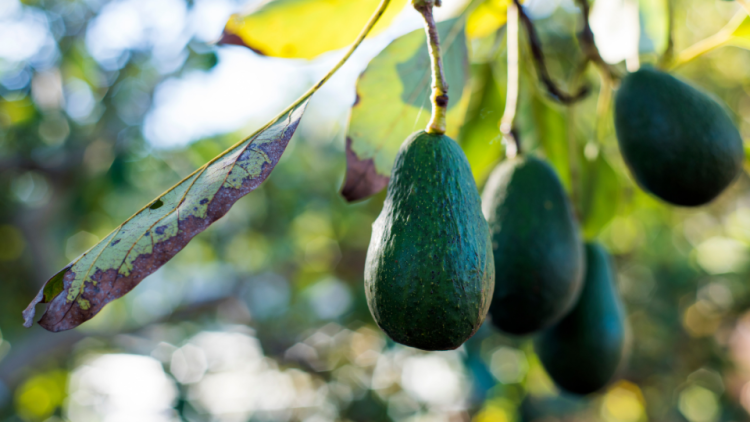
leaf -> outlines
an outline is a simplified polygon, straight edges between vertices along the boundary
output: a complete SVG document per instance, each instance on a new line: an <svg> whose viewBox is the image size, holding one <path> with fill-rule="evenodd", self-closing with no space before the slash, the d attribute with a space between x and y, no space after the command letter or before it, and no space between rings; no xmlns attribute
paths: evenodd
<svg viewBox="0 0 750 422"><path fill-rule="evenodd" d="M530 113L531 121L527 123L521 132L521 143L527 143L523 136L533 138L543 148L545 155L557 172L564 186L569 190L571 185L568 145L568 121L565 108L552 103L533 93L530 100Z"/></svg>
<svg viewBox="0 0 750 422"><path fill-rule="evenodd" d="M506 88L504 83L499 83L493 72L493 66L488 63L472 65L472 88L471 95L464 124L459 135L459 142L468 159L477 184L481 186L495 165L504 155L504 147L499 127L505 105Z"/></svg>
<svg viewBox="0 0 750 422"><path fill-rule="evenodd" d="M396 39L369 63L357 82L357 100L352 109L347 136L347 170L342 195L349 201L363 199L383 189L387 184L396 154L404 140L412 133L425 127L430 119L431 69L424 29L419 29ZM468 55L463 20L459 18L438 24L443 54L444 70L449 86L449 101L447 118L448 136L456 137L464 116L469 97L463 92L468 80Z"/></svg>
<svg viewBox="0 0 750 422"><path fill-rule="evenodd" d="M638 3L642 23L640 49L641 54L648 52L653 52L658 53L662 52L667 48L668 38L668 32L667 28L668 20L668 0L640 0Z"/></svg>
<svg viewBox="0 0 750 422"><path fill-rule="evenodd" d="M589 162L585 157L581 157L582 169L581 214L581 225L586 239L594 239L604 227L616 216L619 204L621 189L618 177L615 171L600 152L595 160Z"/></svg>
<svg viewBox="0 0 750 422"><path fill-rule="evenodd" d="M311 59L325 52L345 47L356 37L369 18L372 10L376 8L380 0L275 0L263 2L259 8L244 16L232 15L226 25L220 43L243 45L260 54L274 57ZM407 0L393 0L370 34L374 35L383 31L401 11Z"/></svg>
<svg viewBox="0 0 750 422"><path fill-rule="evenodd" d="M742 9L724 28L733 28L728 44L747 49L750 49L750 17Z"/></svg>
<svg viewBox="0 0 750 422"><path fill-rule="evenodd" d="M126 294L147 276L154 272L175 255L195 236L224 215L238 199L257 188L268 176L278 162L301 119L308 101L305 101L184 179L131 217L96 245L72 262L48 281L24 312L25 326L29 327L33 322L36 303L49 303L39 323L45 329L56 332L71 329L92 318L108 303Z"/></svg>
<svg viewBox="0 0 750 422"><path fill-rule="evenodd" d="M505 25L507 18L507 9L512 0L487 0L477 6L469 15L467 19L466 31L469 38L472 39L482 38L493 33Z"/></svg>

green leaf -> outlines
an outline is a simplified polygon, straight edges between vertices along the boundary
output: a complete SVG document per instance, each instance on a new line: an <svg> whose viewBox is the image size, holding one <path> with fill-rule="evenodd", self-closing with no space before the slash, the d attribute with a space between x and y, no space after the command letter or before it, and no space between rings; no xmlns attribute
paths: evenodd
<svg viewBox="0 0 750 422"><path fill-rule="evenodd" d="M618 177L615 171L600 152L595 160L589 161L582 156L580 160L582 167L581 212L581 225L586 239L594 239L604 227L616 216L620 200L621 189Z"/></svg>
<svg viewBox="0 0 750 422"><path fill-rule="evenodd" d="M464 151L471 166L473 174L478 185L481 186L493 168L503 156L505 151L499 126L505 106L506 87L504 83L499 83L493 72L493 66L488 63L472 65L472 86L471 95L464 124L459 135L459 142Z"/></svg>
<svg viewBox="0 0 750 422"><path fill-rule="evenodd" d="M358 35L380 0L276 0L265 2L257 9L248 14L231 16L226 25L220 43L245 46L261 54L274 57L311 59L325 52L345 47ZM384 30L401 11L407 0L393 0L370 34L375 35Z"/></svg>
<svg viewBox="0 0 750 422"><path fill-rule="evenodd" d="M527 143L523 136L532 138L543 148L546 158L556 170L564 186L569 190L571 185L568 143L568 121L565 108L549 102L534 93L530 100L530 107L531 127L524 128L521 132L521 144Z"/></svg>
<svg viewBox="0 0 750 422"><path fill-rule="evenodd" d="M248 138L197 170L132 216L96 245L75 260L48 281L24 312L25 326L30 327L33 321L36 303L49 303L39 323L49 331L58 331L71 329L92 318L109 302L126 294L147 276L154 272L175 255L195 236L224 215L238 199L257 188L268 176L278 162L301 119L308 101L306 100Z"/></svg>
<svg viewBox="0 0 750 422"><path fill-rule="evenodd" d="M412 133L425 128L430 118L431 69L424 29L418 29L397 39L372 60L358 80L357 89L357 100L352 109L347 136L347 172L342 194L349 201L365 198L380 191L386 186L396 154L404 140ZM462 123L469 97L463 93L468 79L468 57L463 18L458 18L438 24L443 54L444 71L449 85L449 100L447 117L448 135L455 138Z"/></svg>
<svg viewBox="0 0 750 422"><path fill-rule="evenodd" d="M668 0L639 0L639 5L642 30L651 42L651 52L661 53L666 49L668 41L668 32L667 28L668 20ZM650 44L642 42L641 46ZM644 52L642 46L641 53Z"/></svg>

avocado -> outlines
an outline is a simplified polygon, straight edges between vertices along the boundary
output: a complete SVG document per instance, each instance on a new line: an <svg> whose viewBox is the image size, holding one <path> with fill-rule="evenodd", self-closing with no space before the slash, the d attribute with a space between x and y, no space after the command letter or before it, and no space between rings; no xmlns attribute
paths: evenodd
<svg viewBox="0 0 750 422"><path fill-rule="evenodd" d="M648 67L625 76L616 96L615 105L615 126L621 152L636 181L647 191L672 204L684 206L696 206L706 204L716 197L737 178L741 171L744 155L742 138L723 106L711 97L670 75Z"/></svg>
<svg viewBox="0 0 750 422"><path fill-rule="evenodd" d="M528 334L550 326L560 320L574 305L581 291L584 268L583 245L578 226L563 186L553 168L542 160L529 156L520 156L506 161L496 167L488 180L482 196L483 212L489 223L495 262L495 289L489 313L492 317L492 323L502 331L517 335Z"/></svg>
<svg viewBox="0 0 750 422"><path fill-rule="evenodd" d="M395 160L382 212L374 223L365 266L365 290L370 311L378 325L396 342L426 350L448 350L457 348L475 333L486 317L494 287L494 265L487 222L482 215L479 195L468 161L458 144L449 137L420 131L413 134L403 143Z"/></svg>
<svg viewBox="0 0 750 422"><path fill-rule="evenodd" d="M536 339L534 347L544 367L554 382L563 389L569 392L582 395L591 393L605 387L615 375L624 354L625 339L624 308L616 289L609 256L603 248L597 244L586 244L585 249L587 263L583 289L578 302L570 313L556 325L545 331Z"/></svg>

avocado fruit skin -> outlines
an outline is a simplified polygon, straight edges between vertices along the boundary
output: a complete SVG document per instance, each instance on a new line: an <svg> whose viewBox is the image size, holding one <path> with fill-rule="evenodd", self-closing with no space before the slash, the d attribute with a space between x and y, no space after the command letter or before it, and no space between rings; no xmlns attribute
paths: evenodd
<svg viewBox="0 0 750 422"><path fill-rule="evenodd" d="M742 138L723 106L706 94L670 75L649 67L645 67L624 77L615 99L615 126L621 152L636 181L646 190L667 202L681 206L698 206L708 203L716 197L741 174L744 155Z"/></svg>
<svg viewBox="0 0 750 422"><path fill-rule="evenodd" d="M582 293L576 305L568 315L556 325L541 333L534 342L535 350L548 374L558 386L569 392L581 395L592 393L606 386L612 379L619 368L624 355L626 330L624 320L624 308L615 287L610 258L605 250L597 244L586 244L585 249L587 266Z"/></svg>
<svg viewBox="0 0 750 422"><path fill-rule="evenodd" d="M568 200L563 186L553 168L542 160L529 156L519 156L503 162L495 168L489 178L482 196L482 207L489 224L495 263L495 289L489 313L493 324L504 332L517 335L529 334L548 327L559 321L575 304L581 291L584 269L583 243L572 207Z"/></svg>
<svg viewBox="0 0 750 422"><path fill-rule="evenodd" d="M396 342L424 350L450 350L458 347L475 333L482 323L489 308L494 286L494 264L487 223L482 214L479 194L468 161L458 144L449 137L420 131L413 134L402 145L394 164L382 212L374 223L365 265L365 292L370 310L377 324Z"/></svg>

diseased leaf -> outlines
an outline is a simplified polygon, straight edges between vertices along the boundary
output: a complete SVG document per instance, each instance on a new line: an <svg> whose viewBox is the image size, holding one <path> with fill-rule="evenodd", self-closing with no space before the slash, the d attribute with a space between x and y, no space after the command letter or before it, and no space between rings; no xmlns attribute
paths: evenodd
<svg viewBox="0 0 750 422"><path fill-rule="evenodd" d="M90 319L108 303L126 294L142 280L176 255L191 239L225 214L238 199L255 189L266 179L278 162L301 119L308 101L304 100L301 104L187 177L138 212L98 243L49 280L24 312L25 326L32 325L37 303L48 303L47 310L38 323L49 331L61 331L73 328Z"/></svg>
<svg viewBox="0 0 750 422"><path fill-rule="evenodd" d="M220 43L246 46L260 54L274 57L311 59L325 52L345 47L357 36L380 0L275 0L262 3L260 7L248 14L231 16L226 25ZM394 0L369 35L375 35L387 28L394 18L404 7L406 0Z"/></svg>
<svg viewBox="0 0 750 422"><path fill-rule="evenodd" d="M596 159L589 161L581 156L582 170L581 209L581 225L586 239L594 239L604 227L616 216L619 204L621 189L618 177L614 170L600 152Z"/></svg>
<svg viewBox="0 0 750 422"><path fill-rule="evenodd" d="M477 184L481 186L494 167L504 155L505 148L502 142L502 135L499 128L505 105L506 86L495 77L492 64L487 63L472 65L472 86L471 95L464 123L459 136L459 142L468 159Z"/></svg>
<svg viewBox="0 0 750 422"><path fill-rule="evenodd" d="M423 29L418 29L397 39L372 60L358 80L357 89L357 101L352 109L347 136L347 172L342 194L348 201L359 200L376 193L386 186L396 153L405 139L412 133L425 128L430 118L431 66ZM448 135L455 139L464 117L468 96L463 94L468 80L468 56L463 19L459 18L438 24L443 54L444 70L449 86L449 99L447 119Z"/></svg>

